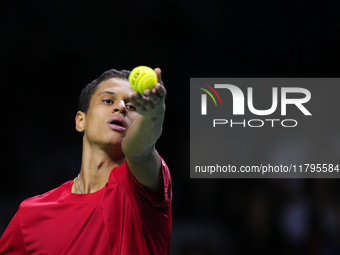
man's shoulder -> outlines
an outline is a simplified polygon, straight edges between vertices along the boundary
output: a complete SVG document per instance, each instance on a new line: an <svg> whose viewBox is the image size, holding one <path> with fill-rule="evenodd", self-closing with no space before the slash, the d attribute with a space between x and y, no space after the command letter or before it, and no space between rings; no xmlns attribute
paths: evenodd
<svg viewBox="0 0 340 255"><path fill-rule="evenodd" d="M39 195L34 196L26 199L20 204L20 208L30 208L35 207L41 205L45 205L51 203L58 202L65 194L65 193L68 189L69 188L72 181L67 181L58 187Z"/></svg>
<svg viewBox="0 0 340 255"><path fill-rule="evenodd" d="M163 182L163 194L161 197L145 189L143 185L139 183L137 179L133 175L133 174L129 168L127 161L125 160L124 164L117 167L112 170L110 176L108 186L117 193L121 191L129 195L127 196L131 201L134 194L139 197L138 201L151 201L153 206L158 206L162 205L169 206L171 202L172 198L172 189L170 172L168 167L163 158L160 155L161 163L161 167ZM121 187L119 188L112 188L114 187ZM136 194L142 195L140 196Z"/></svg>

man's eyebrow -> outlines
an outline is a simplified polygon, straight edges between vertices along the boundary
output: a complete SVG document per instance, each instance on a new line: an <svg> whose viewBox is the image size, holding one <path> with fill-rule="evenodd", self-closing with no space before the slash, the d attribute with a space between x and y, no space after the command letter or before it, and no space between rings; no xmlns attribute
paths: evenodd
<svg viewBox="0 0 340 255"><path fill-rule="evenodd" d="M103 91L98 95L106 94L115 95L116 93L112 91Z"/></svg>

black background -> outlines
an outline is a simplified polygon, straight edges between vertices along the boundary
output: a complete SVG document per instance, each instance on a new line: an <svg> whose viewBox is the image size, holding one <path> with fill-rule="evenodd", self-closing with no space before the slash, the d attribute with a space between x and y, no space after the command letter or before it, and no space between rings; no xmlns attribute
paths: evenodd
<svg viewBox="0 0 340 255"><path fill-rule="evenodd" d="M168 90L166 117L163 134L157 145L158 150L171 168L174 195L173 206L174 220L172 250L173 254L242 254L250 252L271 252L275 254L330 254L339 252L339 196L338 180L193 180L189 178L189 77L339 77L339 8L331 1L298 3L264 1L251 3L232 2L212 0L208 1L67 1L55 1L2 1L0 5L1 61L1 85L2 163L0 193L0 233L4 230L22 200L28 197L45 192L76 176L80 168L82 142L81 137L74 129L74 122L80 90L104 71L111 68L128 69L141 65L161 68L163 80Z"/></svg>

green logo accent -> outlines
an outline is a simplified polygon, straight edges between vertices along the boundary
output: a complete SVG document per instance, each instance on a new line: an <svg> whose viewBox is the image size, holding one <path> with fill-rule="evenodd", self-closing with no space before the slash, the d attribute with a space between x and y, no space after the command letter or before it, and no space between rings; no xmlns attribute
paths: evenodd
<svg viewBox="0 0 340 255"><path fill-rule="evenodd" d="M208 90L198 87L200 89L204 91L208 94L210 95L213 100L215 104L216 107L217 105L216 101L213 96Z"/></svg>

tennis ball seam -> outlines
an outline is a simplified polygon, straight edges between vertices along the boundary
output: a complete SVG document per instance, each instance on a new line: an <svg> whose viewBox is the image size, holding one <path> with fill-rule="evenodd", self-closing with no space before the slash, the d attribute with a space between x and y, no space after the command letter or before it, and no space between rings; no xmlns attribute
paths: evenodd
<svg viewBox="0 0 340 255"><path fill-rule="evenodd" d="M153 89L153 87L157 82L157 75L154 71L154 70L149 67L145 66L141 66L134 68L131 72L129 77L129 81L132 88L133 89L139 93L143 93L145 89Z"/></svg>

